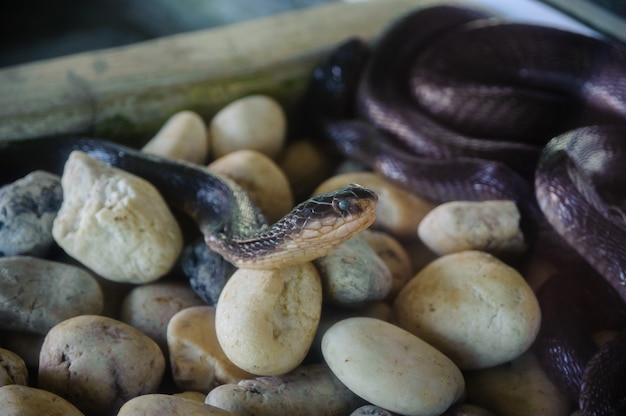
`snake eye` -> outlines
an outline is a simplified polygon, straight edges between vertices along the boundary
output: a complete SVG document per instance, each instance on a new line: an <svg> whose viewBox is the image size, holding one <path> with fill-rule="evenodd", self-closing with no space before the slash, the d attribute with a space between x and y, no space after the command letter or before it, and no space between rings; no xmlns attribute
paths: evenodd
<svg viewBox="0 0 626 416"><path fill-rule="evenodd" d="M343 199L338 201L337 206L341 211L348 211L350 207L350 202L347 200Z"/></svg>

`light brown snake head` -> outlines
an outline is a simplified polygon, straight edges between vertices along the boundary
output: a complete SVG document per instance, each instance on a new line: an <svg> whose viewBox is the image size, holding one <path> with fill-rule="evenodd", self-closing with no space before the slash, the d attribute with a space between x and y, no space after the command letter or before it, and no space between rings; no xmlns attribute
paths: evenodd
<svg viewBox="0 0 626 416"><path fill-rule="evenodd" d="M352 184L335 191L316 196L298 205L286 216L260 234L245 240L234 240L226 247L213 244L209 244L213 250L220 252L229 251L229 259L235 266L243 268L263 269L280 268L312 260L324 256L351 237L369 227L376 218L375 209L378 198L374 192L360 185ZM231 253L239 253L235 258Z"/></svg>

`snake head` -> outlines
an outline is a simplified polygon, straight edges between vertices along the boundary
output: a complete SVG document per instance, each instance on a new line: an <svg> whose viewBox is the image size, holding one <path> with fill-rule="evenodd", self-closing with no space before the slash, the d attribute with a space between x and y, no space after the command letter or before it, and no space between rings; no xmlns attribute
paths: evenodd
<svg viewBox="0 0 626 416"><path fill-rule="evenodd" d="M351 184L338 190L317 196L301 203L279 221L260 234L244 241L233 241L230 248L224 251L225 244L215 244L212 248L222 254L230 253L229 260L238 267L243 267L260 269L281 268L309 261L324 256L351 237L370 226L376 218L375 209L378 197L373 191L356 184ZM216 241L206 241L210 245Z"/></svg>
<svg viewBox="0 0 626 416"><path fill-rule="evenodd" d="M290 240L310 244L323 245L335 247L354 235L370 226L376 218L375 209L378 198L375 192L357 184L351 184L337 190L316 196L298 205L288 216L294 225Z"/></svg>

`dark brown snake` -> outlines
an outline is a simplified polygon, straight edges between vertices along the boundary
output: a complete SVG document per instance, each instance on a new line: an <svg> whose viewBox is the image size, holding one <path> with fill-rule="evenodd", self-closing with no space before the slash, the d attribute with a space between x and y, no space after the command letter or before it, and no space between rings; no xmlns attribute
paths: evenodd
<svg viewBox="0 0 626 416"><path fill-rule="evenodd" d="M508 199L516 201L522 214L524 228L534 245L534 255L548 258L560 272L545 283L537 293L542 309L542 328L533 348L549 376L580 408L583 415L623 414L626 410L626 268L626 47L609 41L552 28L508 22L478 10L451 6L438 6L417 10L392 23L375 41L370 50L362 40L348 40L315 69L307 96L308 112L314 112L321 132L345 155L355 159L411 191L434 201ZM621 333L599 350L590 334L603 328Z"/></svg>

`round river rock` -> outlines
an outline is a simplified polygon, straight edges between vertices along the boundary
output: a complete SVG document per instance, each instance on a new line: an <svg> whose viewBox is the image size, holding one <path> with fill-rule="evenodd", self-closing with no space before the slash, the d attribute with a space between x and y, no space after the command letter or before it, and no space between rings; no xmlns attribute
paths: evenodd
<svg viewBox="0 0 626 416"><path fill-rule="evenodd" d="M38 379L40 387L66 398L82 411L90 415L107 415L116 411L127 401L136 396L155 392L159 385L165 369L165 360L162 352L155 342L138 330L122 322L104 316L84 315L66 320L52 328L45 338L40 355Z"/></svg>
<svg viewBox="0 0 626 416"><path fill-rule="evenodd" d="M340 321L327 330L322 340L322 355L332 371L349 389L372 404L403 415L422 416L438 416L460 398L464 390L464 379L460 371L451 360L428 344L410 333L390 323L373 318L355 317Z"/></svg>
<svg viewBox="0 0 626 416"><path fill-rule="evenodd" d="M58 244L70 255L101 276L113 281L139 284L156 280L168 272L177 260L183 245L182 233L168 206L156 189L146 180L119 169L111 167L90 157L84 153L75 151L70 154L62 176L62 183L65 200L53 224L53 235Z"/></svg>
<svg viewBox="0 0 626 416"><path fill-rule="evenodd" d="M0 416L37 416L46 415L81 416L85 416L76 407L66 400L51 392L32 387L20 385L7 385L0 388Z"/></svg>
<svg viewBox="0 0 626 416"><path fill-rule="evenodd" d="M197 164L204 164L209 154L210 141L208 135L207 127L200 115L192 111L182 111L171 116L159 131L141 150L145 152L177 160L185 161Z"/></svg>
<svg viewBox="0 0 626 416"><path fill-rule="evenodd" d="M0 188L0 256L10 256L23 254L38 255L43 255L54 242L52 235L52 225L63 200L63 195L60 177L43 171L36 171L20 179Z"/></svg>
<svg viewBox="0 0 626 416"><path fill-rule="evenodd" d="M8 385L12 384L27 385L28 379L28 370L24 361L21 357L13 352L3 348L0 348L0 386Z"/></svg>
<svg viewBox="0 0 626 416"><path fill-rule="evenodd" d="M209 129L212 140L214 157L218 158L236 150L249 149L260 151L274 160L282 148L286 134L287 123L284 111L277 101L267 95L251 95L234 101L223 108L214 116L209 125Z"/></svg>
<svg viewBox="0 0 626 416"><path fill-rule="evenodd" d="M25 256L0 258L0 329L21 331L44 335L56 324L68 318L83 314L100 314L103 307L103 295L99 284L91 274L76 266Z"/></svg>
<svg viewBox="0 0 626 416"><path fill-rule="evenodd" d="M411 279L394 300L394 309L399 325L432 345L448 356L462 369L479 369L507 362L521 355L534 341L540 326L540 309L533 291L517 271L490 254L479 251L466 251L444 256L432 262Z"/></svg>
<svg viewBox="0 0 626 416"><path fill-rule="evenodd" d="M219 298L216 310L216 331L219 342L228 358L237 366L250 373L258 375L276 375L286 373L300 364L311 346L321 314L322 294L320 278L314 266L309 262L281 269L265 270L238 269L227 283Z"/></svg>

